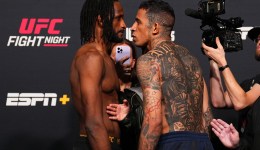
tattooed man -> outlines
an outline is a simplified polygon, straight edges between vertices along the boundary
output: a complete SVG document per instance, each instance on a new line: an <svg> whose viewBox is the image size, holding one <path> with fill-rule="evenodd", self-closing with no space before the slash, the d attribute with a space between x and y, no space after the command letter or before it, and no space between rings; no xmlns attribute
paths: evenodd
<svg viewBox="0 0 260 150"><path fill-rule="evenodd" d="M190 54L187 49L172 42L170 35L172 29L175 21L175 16L174 11L170 5L163 1L156 1L150 0L142 2L138 9L134 24L131 26L133 40L136 46L146 47L147 53L138 58L137 65L137 75L142 87L144 97L144 116L139 143L139 149L143 150L158 149L168 150L173 149L190 150L205 149L209 150L213 148L207 133L208 124L211 119L211 114L208 103L208 95L206 85L202 75L202 71L196 58Z"/></svg>

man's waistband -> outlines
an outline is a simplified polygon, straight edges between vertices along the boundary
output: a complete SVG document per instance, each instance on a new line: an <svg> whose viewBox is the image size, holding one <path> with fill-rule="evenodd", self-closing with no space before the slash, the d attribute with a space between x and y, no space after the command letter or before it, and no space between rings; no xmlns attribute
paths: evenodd
<svg viewBox="0 0 260 150"><path fill-rule="evenodd" d="M119 144L120 144L120 138L114 137L112 136L107 137L109 138L110 143ZM80 133L80 138L87 138L87 135L81 134Z"/></svg>
<svg viewBox="0 0 260 150"><path fill-rule="evenodd" d="M159 141L159 142L163 142L168 140L183 141L199 141L197 140L202 141L206 140L208 141L209 139L208 134L204 133L198 133L187 131L173 131L175 132L171 132L161 135Z"/></svg>

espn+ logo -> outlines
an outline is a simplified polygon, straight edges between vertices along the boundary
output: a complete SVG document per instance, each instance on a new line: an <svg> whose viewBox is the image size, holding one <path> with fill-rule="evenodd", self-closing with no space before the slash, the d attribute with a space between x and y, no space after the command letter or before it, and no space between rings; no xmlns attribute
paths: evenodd
<svg viewBox="0 0 260 150"><path fill-rule="evenodd" d="M34 106L38 105L45 106L56 106L57 104L57 102L59 102L63 105L65 105L70 101L70 97L69 99L65 93L63 96L63 97L59 98L59 101L57 101L57 97L58 98L56 93L8 93L7 95L6 106Z"/></svg>
<svg viewBox="0 0 260 150"><path fill-rule="evenodd" d="M22 18L21 25L20 23L19 34L23 35L21 36L10 36L7 43L7 46L26 47L42 46L47 47L67 47L69 42L70 36L60 36L61 32L59 29L60 25L63 23L63 19L59 18L49 19L51 18ZM47 33L48 36L41 36L42 33Z"/></svg>

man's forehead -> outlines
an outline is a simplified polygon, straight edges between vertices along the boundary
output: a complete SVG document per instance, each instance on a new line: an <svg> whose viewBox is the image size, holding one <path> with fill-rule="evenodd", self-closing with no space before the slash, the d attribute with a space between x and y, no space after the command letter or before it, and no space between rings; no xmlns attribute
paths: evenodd
<svg viewBox="0 0 260 150"><path fill-rule="evenodd" d="M137 19L142 20L146 18L146 10L144 9L139 9L137 12L136 18L139 18Z"/></svg>
<svg viewBox="0 0 260 150"><path fill-rule="evenodd" d="M137 14L141 15L145 15L146 14L146 10L144 9L138 9L138 10Z"/></svg>
<svg viewBox="0 0 260 150"><path fill-rule="evenodd" d="M123 8L121 4L119 3L121 2L115 1L114 3L114 7L115 15L119 15L123 14Z"/></svg>

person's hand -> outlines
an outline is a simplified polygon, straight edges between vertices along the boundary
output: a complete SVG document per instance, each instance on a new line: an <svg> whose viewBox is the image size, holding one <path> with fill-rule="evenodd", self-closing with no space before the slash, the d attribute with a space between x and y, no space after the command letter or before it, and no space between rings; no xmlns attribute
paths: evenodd
<svg viewBox="0 0 260 150"><path fill-rule="evenodd" d="M129 59L131 58L126 56L122 58L117 62L116 63L116 67L119 78L121 75L131 75L131 68L132 70L131 66L131 62L128 64L124 64L124 62L125 62Z"/></svg>
<svg viewBox="0 0 260 150"><path fill-rule="evenodd" d="M227 62L225 56L225 52L222 45L221 44L219 39L217 36L216 41L217 48L216 49L208 46L203 43L202 42L202 47L205 54L206 55L211 59L215 61L218 65L220 67L227 65Z"/></svg>
<svg viewBox="0 0 260 150"><path fill-rule="evenodd" d="M220 119L213 119L211 122L212 130L215 134L220 140L223 144L225 146L229 148L234 148L238 147L240 138L239 139L239 134L238 132L233 125L234 124L228 124L222 120Z"/></svg>
<svg viewBox="0 0 260 150"><path fill-rule="evenodd" d="M129 56L125 56L123 57L118 61L122 67L123 66L130 65L130 63L128 64L123 64L129 59L131 58Z"/></svg>
<svg viewBox="0 0 260 150"><path fill-rule="evenodd" d="M121 121L126 117L130 110L129 104L127 100L123 100L123 104L109 104L107 107L107 112L110 116L109 115L109 119L119 121Z"/></svg>

